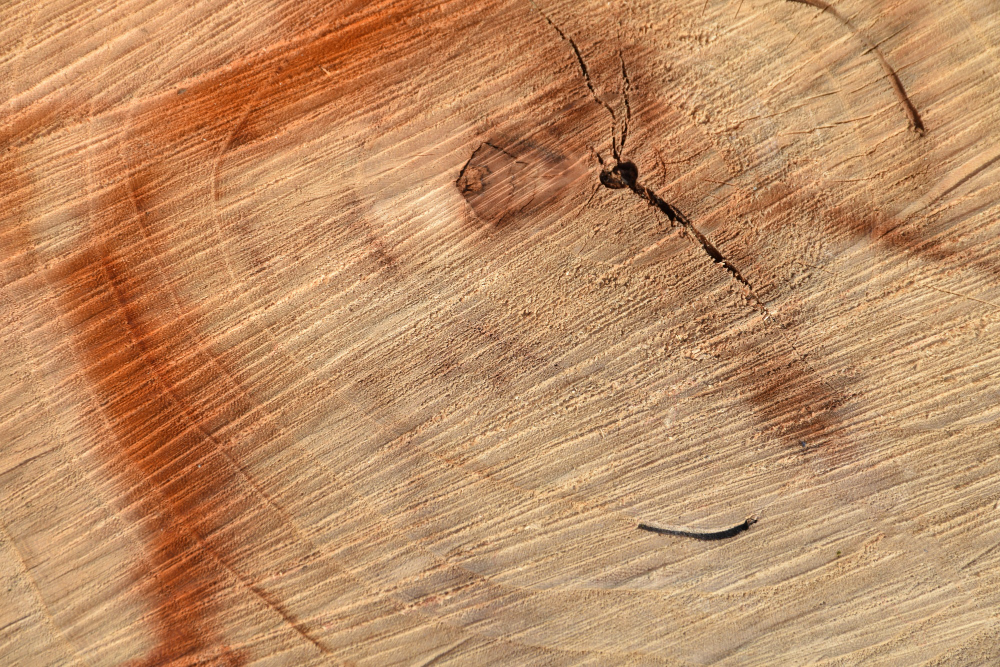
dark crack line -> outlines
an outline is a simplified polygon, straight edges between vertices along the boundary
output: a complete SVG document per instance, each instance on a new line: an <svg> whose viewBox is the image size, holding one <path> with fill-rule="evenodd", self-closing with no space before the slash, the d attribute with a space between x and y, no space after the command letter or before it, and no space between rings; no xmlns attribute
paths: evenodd
<svg viewBox="0 0 1000 667"><path fill-rule="evenodd" d="M817 372L789 338L785 326L773 316L765 304L756 294L751 284L741 273L690 221L683 213L637 181L638 169L632 162L619 162L611 169L601 171L600 180L604 186L613 189L629 188L652 206L658 209L669 219L673 226L679 227L683 233L696 240L708 256L715 262L720 265L736 280L746 288L749 301L766 320L776 326L784 335L786 342L794 353L801 361L822 383L833 396L841 395L822 375ZM748 518L746 527L742 528L738 526L727 530L736 530L735 534L749 527L753 522ZM668 533L695 537L682 532ZM698 539L721 539L723 538L703 537ZM603 167L604 163L598 154L598 159ZM647 526L646 530L653 530Z"/></svg>
<svg viewBox="0 0 1000 667"><path fill-rule="evenodd" d="M630 93L631 83L624 57L620 48L618 54L621 68L624 115L619 143L617 135L618 117L611 106L597 94L582 54L575 41L558 26L533 0L528 0L531 4L560 37L571 46L588 89L595 101L608 111L613 121L612 142L612 151L616 166L608 170L602 157L595 151L596 156L603 169L599 179L604 186L614 189L628 188L666 215L673 225L678 226L698 243L706 254L716 263L720 265L747 290L749 298L760 313L769 319L773 319L763 302L757 297L752 285L732 263L676 208L637 181L638 171L634 163L621 160L622 154L628 136L631 113Z"/></svg>
<svg viewBox="0 0 1000 667"><path fill-rule="evenodd" d="M658 209L669 219L673 226L678 226L699 244L705 253L716 263L720 265L748 291L748 296L761 314L770 319L771 315L761 299L757 297L752 285L742 274L703 233L699 231L683 213L648 188L637 181L638 169L632 162L620 162L610 170L602 171L601 182L607 187L613 189L628 188L638 195L650 205Z"/></svg>
<svg viewBox="0 0 1000 667"><path fill-rule="evenodd" d="M629 126L631 119L631 107L629 97L629 93L631 85L624 58L619 49L619 59L621 64L621 68L623 81L623 99L625 110L625 117L623 122L619 152L615 155L616 160L620 161L622 151L624 151L625 144L628 136Z"/></svg>
<svg viewBox="0 0 1000 667"><path fill-rule="evenodd" d="M599 96L596 91L581 51L573 38L568 35L540 8L534 0L528 0L549 25L554 29L561 39L570 45L574 53L587 87L595 101L607 110L612 119L612 152L616 160L620 159L621 154L627 134L627 119L624 127L620 144L617 139L618 121L617 115L611 105ZM626 97L626 118L630 118L631 114ZM624 59L622 60L622 68L625 73Z"/></svg>
<svg viewBox="0 0 1000 667"><path fill-rule="evenodd" d="M515 155L491 142L487 141L483 145L487 146L507 156L516 163L523 164L528 164L522 161L519 161Z"/></svg>
<svg viewBox="0 0 1000 667"><path fill-rule="evenodd" d="M871 40L866 34L855 26L848 18L843 16L833 7L823 0L787 0L791 2L807 5L815 8L834 17L860 40L876 57L892 87L910 123L910 128L920 136L925 135L925 128L921 118L915 107L909 98L902 83L893 67L889 64L878 45Z"/></svg>
<svg viewBox="0 0 1000 667"><path fill-rule="evenodd" d="M648 523L638 523L638 529L659 534L686 537L698 540L709 541L728 539L736 536L748 530L757 520L756 516L749 516L746 520L732 527L720 530L706 531L691 530L683 528L675 528L663 527Z"/></svg>
<svg viewBox="0 0 1000 667"><path fill-rule="evenodd" d="M622 94L625 112L619 143L616 136L618 119L612 107L597 94L582 54L575 41L562 30L533 0L529 0L542 17L557 33L561 39L569 43L575 55L586 84L593 98L608 111L612 118L614 130L612 134L612 150L616 165L612 170L602 170L601 181L606 187L617 189L627 187L644 199L647 203L663 212L674 225L678 225L696 241L713 261L721 265L742 285L747 289L754 304L765 316L770 317L770 313L756 295L751 284L731 262L677 209L637 181L638 171L633 163L620 159L627 140L631 115L630 91L631 83L624 57L620 49L618 53L623 83ZM598 160L603 168L605 162L595 150Z"/></svg>
<svg viewBox="0 0 1000 667"><path fill-rule="evenodd" d="M711 242L708 238L697 229L683 213L637 181L637 169L632 162L621 162L609 171L602 171L601 181L607 188L618 189L627 187L644 199L647 203L661 211L671 222L673 226L678 226L683 233L696 240L705 252L715 263L719 264L737 281L746 289L749 301L765 320L775 325L784 336L786 342L792 350L822 383L833 396L841 394L826 379L816 371L789 337L785 326L773 316L765 304L757 295L752 285L741 273Z"/></svg>
<svg viewBox="0 0 1000 667"><path fill-rule="evenodd" d="M722 254L680 211L648 189L637 183L632 189L654 206L661 210L671 221L681 225L694 236L703 249L716 263L720 264L738 281L748 289L755 300L760 302L753 294L753 287L735 266L725 258Z"/></svg>

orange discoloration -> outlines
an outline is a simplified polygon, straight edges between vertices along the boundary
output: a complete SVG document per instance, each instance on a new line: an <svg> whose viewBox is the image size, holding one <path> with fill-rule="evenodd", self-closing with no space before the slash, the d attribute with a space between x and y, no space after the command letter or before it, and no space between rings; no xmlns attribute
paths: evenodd
<svg viewBox="0 0 1000 667"><path fill-rule="evenodd" d="M187 278L166 253L187 239L182 235L205 220L166 220L167 203L193 195L185 175L195 171L209 180L210 192L200 193L216 202L225 196L219 175L226 154L257 150L296 124L311 122L319 111L342 110L342 115L365 113L375 118L388 113L370 100L411 76L405 67L391 67L423 33L409 21L420 17L416 3L396 2L374 7L365 3L289 3L258 53L193 81L180 81L131 105L121 133L93 148L103 191L93 199L93 212L82 235L83 248L46 274L56 291L87 386L100 413L94 424L101 455L150 534L146 557L151 569L146 580L156 645L143 664L214 662L238 665L251 657L226 645L226 593L234 589L262 601L305 639L324 651L312 632L258 587L246 562L248 551L274 549L296 535L294 525L255 483L235 453L240 434L254 424L259 403L253 386L237 379L244 364L234 351L224 361L203 338L200 316L178 288ZM494 227L481 235L496 245L519 213L536 217L557 210L571 195L583 200L587 178L597 187L597 171L576 128L594 125L583 121L604 111L589 103L549 128L527 130L520 136L490 138L514 160L526 162L526 168L511 170L500 199L472 201L472 209ZM769 420L788 424L784 411L818 409L817 414L799 419L800 430L810 439L832 431L835 402L799 361L777 368L753 399ZM398 262L389 244L371 230L358 232L377 266L396 270ZM22 114L13 125L15 133L34 132L58 120L48 111L41 115ZM0 184L26 193L12 161ZM59 105L57 116L82 113L69 103ZM30 239L17 238L16 246L30 248ZM250 523L255 534L235 535ZM478 331L484 341L494 333Z"/></svg>
<svg viewBox="0 0 1000 667"><path fill-rule="evenodd" d="M131 487L128 493L144 514L153 535L147 556L153 565L150 595L155 607L154 624L159 646L146 664L160 664L181 659L206 659L206 652L225 656L227 664L240 664L239 656L217 648L218 632L212 621L216 593L228 583L224 565L226 542L203 537L219 520L212 508L225 502L226 490L238 488L238 473L224 455L227 443L212 435L247 407L221 370L192 349L196 339L190 317L171 311L169 289L156 267L158 250L141 232L143 213L128 214L112 204L99 237L68 266L50 276L63 293L63 304L81 362L111 436L100 447L117 475ZM208 397L215 392L226 399L213 406ZM113 196L126 201L137 195L121 192Z"/></svg>
<svg viewBox="0 0 1000 667"><path fill-rule="evenodd" d="M247 655L227 648L221 615L228 590L243 590L274 610L303 637L322 650L322 645L278 603L248 579L245 550L236 549L232 525L253 523L258 534L238 536L241 543L252 538L261 550L286 541L295 529L251 479L233 453L239 432L253 420L254 391L234 379L239 366L228 367L201 339L198 316L176 289L186 278L166 256L189 223L165 220L166 204L186 196L184 175L193 168L205 174L217 172L219 156L279 135L285 127L328 105L363 106L365 90L394 83L369 77L369 68L406 43L402 20L415 11L411 4L397 3L390 9L364 14L338 28L291 20L296 34L278 33L262 55L133 105L124 133L111 147L98 149L99 178L112 185L95 199L92 217L83 235L85 247L46 275L57 292L82 370L100 412L100 451L149 530L147 587L157 645L141 664L245 663ZM378 239L369 239L377 256L386 254Z"/></svg>
<svg viewBox="0 0 1000 667"><path fill-rule="evenodd" d="M29 233L25 225L25 217L27 205L33 194L31 182L22 167L18 151L6 150L4 144L0 142L0 224L0 291L27 276L35 269L36 260Z"/></svg>

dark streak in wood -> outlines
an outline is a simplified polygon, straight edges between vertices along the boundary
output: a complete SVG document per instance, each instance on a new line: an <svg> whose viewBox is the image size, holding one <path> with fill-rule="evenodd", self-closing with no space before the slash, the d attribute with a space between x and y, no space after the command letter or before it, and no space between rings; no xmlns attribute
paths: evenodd
<svg viewBox="0 0 1000 667"><path fill-rule="evenodd" d="M875 55L892 87L909 121L910 128L920 136L924 136L925 130L921 117L910 100L895 70L888 62L879 48L864 32L860 30L850 21L824 0L788 0L788 1L807 5L828 13L844 25L865 45L866 49Z"/></svg>
<svg viewBox="0 0 1000 667"><path fill-rule="evenodd" d="M644 531L665 535L684 537L705 541L714 541L732 538L748 530L757 520L756 516L751 515L742 522L734 526L718 530L694 530L690 529L665 527L647 523L638 523L637 528Z"/></svg>

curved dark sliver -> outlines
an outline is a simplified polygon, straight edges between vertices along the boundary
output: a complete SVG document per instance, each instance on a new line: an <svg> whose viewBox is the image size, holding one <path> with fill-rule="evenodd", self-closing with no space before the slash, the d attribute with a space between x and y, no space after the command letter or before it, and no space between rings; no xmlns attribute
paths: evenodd
<svg viewBox="0 0 1000 667"><path fill-rule="evenodd" d="M895 70L888 62L878 45L869 38L866 33L857 28L851 20L841 14L825 0L790 0L788 1L811 6L834 17L858 38L865 46L868 51L874 54L891 85L910 123L910 128L920 136L924 136L926 131L922 120L916 108L909 98L902 83Z"/></svg>
<svg viewBox="0 0 1000 667"><path fill-rule="evenodd" d="M748 517L745 521L726 529L715 531L692 531L680 529L661 527L646 523L639 523L637 527L638 529L659 534L678 536L707 541L728 539L736 536L743 532L747 531L756 521L756 517Z"/></svg>

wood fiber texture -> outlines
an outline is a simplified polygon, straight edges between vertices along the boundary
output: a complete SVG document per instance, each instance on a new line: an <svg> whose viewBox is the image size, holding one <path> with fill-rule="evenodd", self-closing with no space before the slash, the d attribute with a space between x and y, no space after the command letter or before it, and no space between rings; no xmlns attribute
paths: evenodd
<svg viewBox="0 0 1000 667"><path fill-rule="evenodd" d="M0 6L0 663L5 665L638 664L674 665L873 664L978 665L1000 663L1000 8L995 1L645 0L333 0L12 0Z"/></svg>

